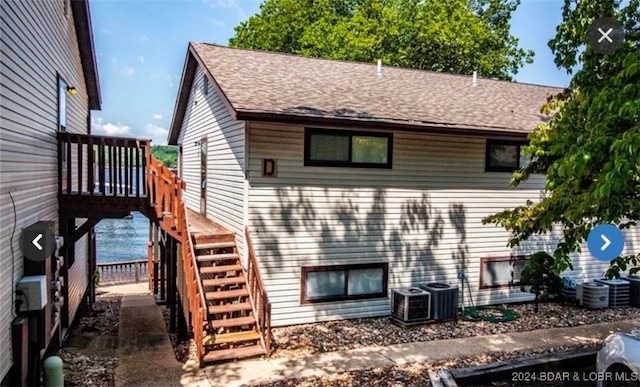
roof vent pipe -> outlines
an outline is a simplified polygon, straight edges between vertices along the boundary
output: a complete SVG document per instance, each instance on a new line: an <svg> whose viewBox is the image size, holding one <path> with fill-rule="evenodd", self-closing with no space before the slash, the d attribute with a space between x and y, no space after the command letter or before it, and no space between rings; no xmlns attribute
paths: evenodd
<svg viewBox="0 0 640 387"><path fill-rule="evenodd" d="M382 63L381 59L378 59L377 64L377 75L380 76L382 75Z"/></svg>
<svg viewBox="0 0 640 387"><path fill-rule="evenodd" d="M472 86L475 87L477 86L477 71L474 71L473 73Z"/></svg>

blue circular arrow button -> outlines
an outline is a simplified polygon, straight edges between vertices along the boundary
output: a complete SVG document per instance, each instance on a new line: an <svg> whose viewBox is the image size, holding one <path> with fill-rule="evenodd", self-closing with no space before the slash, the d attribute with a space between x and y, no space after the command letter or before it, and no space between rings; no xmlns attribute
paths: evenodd
<svg viewBox="0 0 640 387"><path fill-rule="evenodd" d="M593 256L599 260L606 261L610 261L620 256L624 247L624 237L620 229L614 225L610 224L602 224L595 227L590 233L587 240L587 245L590 252Z"/></svg>

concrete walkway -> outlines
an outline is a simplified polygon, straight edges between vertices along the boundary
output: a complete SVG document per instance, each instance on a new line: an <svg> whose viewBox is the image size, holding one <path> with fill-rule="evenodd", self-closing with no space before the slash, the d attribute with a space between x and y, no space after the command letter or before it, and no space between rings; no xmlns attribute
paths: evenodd
<svg viewBox="0 0 640 387"><path fill-rule="evenodd" d="M296 377L320 376L338 372L423 362L430 362L459 357L475 356L485 354L500 353L593 343L601 343L610 333L640 328L640 320L623 321L586 325L577 327L548 329L517 333L431 341L425 342L393 345L386 347L369 347L287 359L259 360L249 360L209 366L199 370L185 373L182 378L182 385L199 386L238 386L255 384Z"/></svg>
<svg viewBox="0 0 640 387"><path fill-rule="evenodd" d="M256 384L297 377L321 376L338 372L442 360L459 357L477 356L482 354L503 353L594 343L600 343L612 332L640 329L640 319L524 332L393 345L386 347L365 347L356 349L283 359L246 360L207 366L202 369L190 364L182 365L175 358L161 311L143 284L98 289L114 294L122 294L120 326L116 352L119 361L116 370L116 386L160 385L165 386L221 386L228 387Z"/></svg>
<svg viewBox="0 0 640 387"><path fill-rule="evenodd" d="M121 302L119 330L116 351L118 359L118 365L115 371L115 386L144 386L148 385L161 386L175 386L180 384L180 379L183 372L181 364L176 360L161 311L150 294L132 294L124 294Z"/></svg>

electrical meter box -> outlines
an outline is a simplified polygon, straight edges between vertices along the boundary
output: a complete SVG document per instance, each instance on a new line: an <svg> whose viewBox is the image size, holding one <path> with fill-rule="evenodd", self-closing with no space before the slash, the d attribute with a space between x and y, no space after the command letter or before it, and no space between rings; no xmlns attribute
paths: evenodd
<svg viewBox="0 0 640 387"><path fill-rule="evenodd" d="M21 311L38 311L44 309L49 300L47 296L48 290L46 275L36 275L34 276L25 276L16 284L16 290L23 292L25 296L17 295L16 299L23 299L23 303L21 306Z"/></svg>

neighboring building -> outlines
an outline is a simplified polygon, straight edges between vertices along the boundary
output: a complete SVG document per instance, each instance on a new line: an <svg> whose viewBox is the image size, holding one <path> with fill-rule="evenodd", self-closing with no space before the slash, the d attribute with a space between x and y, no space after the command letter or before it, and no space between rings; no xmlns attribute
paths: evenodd
<svg viewBox="0 0 640 387"><path fill-rule="evenodd" d="M0 97L0 210L2 214L0 254L0 327L0 380L7 382L11 365L22 367L27 365L12 356L12 322L15 315L13 300L19 298L14 291L16 284L25 274L25 265L30 264L23 256L19 242L23 228L40 221L50 221L55 234L61 234L58 199L58 132L88 134L91 110L99 110L101 103L88 0L55 0L19 1L9 0L0 2L1 38ZM38 337L39 356L67 330L88 298L92 274L90 270L91 244L86 234L74 243L60 272L65 278L60 294L62 303L54 305L54 296L47 281L48 302L39 316L38 328L42 332L36 334L34 326L30 327L30 338ZM43 265L50 281L54 272ZM38 364L32 356L27 363Z"/></svg>
<svg viewBox="0 0 640 387"><path fill-rule="evenodd" d="M187 206L226 226L236 234L239 252L248 259L244 228L248 226L272 308L274 326L327 320L389 315L389 289L436 281L459 285L458 273L463 270L469 279L473 300L478 304L532 300L515 285L525 258L535 251L553 249L559 235L549 235L512 250L506 246L510 234L500 227L481 224L483 217L543 196L544 176L534 176L515 190L508 187L512 172L527 161L519 154L529 132L546 119L539 107L561 89L465 76L233 48L195 43L189 45L168 143L180 145L179 173L186 183L185 199ZM599 277L608 265L583 254L574 258L575 271L567 274L579 279ZM640 247L640 233L636 229L626 232L629 247Z"/></svg>

